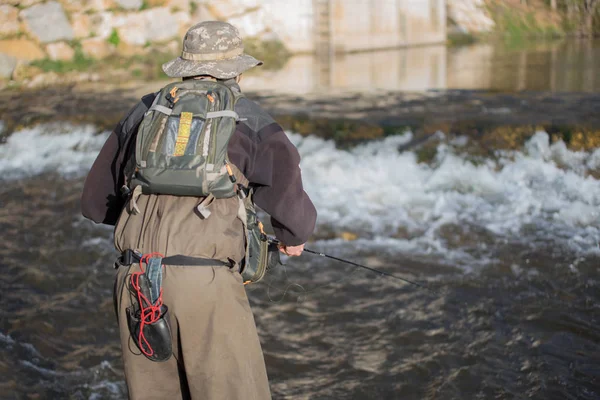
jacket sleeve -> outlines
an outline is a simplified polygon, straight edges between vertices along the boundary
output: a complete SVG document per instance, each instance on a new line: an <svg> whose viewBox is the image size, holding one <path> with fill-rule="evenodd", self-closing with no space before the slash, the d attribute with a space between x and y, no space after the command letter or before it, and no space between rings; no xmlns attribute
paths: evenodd
<svg viewBox="0 0 600 400"><path fill-rule="evenodd" d="M120 189L124 182L124 169L131 146L135 144L135 134L144 114L148 109L154 98L154 93L144 97L119 123L108 138L96 159L85 181L81 201L81 209L84 217L98 223L115 225L124 205L124 201L120 194Z"/></svg>
<svg viewBox="0 0 600 400"><path fill-rule="evenodd" d="M81 209L84 217L98 223L102 223L110 225L115 225L123 205L121 198L117 193L116 186L115 165L119 151L119 142L117 134L113 131L108 138L96 159L85 181L81 201Z"/></svg>
<svg viewBox="0 0 600 400"><path fill-rule="evenodd" d="M303 188L300 166L300 155L278 124L273 124L267 128L277 128L274 133L263 139L257 146L253 171L249 179L255 186L254 200L257 205L271 216L271 221L277 238L287 245L299 245L306 242L314 230L317 216L315 207Z"/></svg>

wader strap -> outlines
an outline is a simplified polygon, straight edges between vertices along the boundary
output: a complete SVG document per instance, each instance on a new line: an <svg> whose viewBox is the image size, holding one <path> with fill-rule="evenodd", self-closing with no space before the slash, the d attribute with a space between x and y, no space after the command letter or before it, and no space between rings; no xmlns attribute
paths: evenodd
<svg viewBox="0 0 600 400"><path fill-rule="evenodd" d="M199 266L219 266L221 265L229 267L234 266L232 261L224 262L220 260L203 258L180 255L174 255L167 257L161 259L163 265ZM143 255L136 252L130 249L126 249L121 255L120 261L121 265L129 265L138 263Z"/></svg>
<svg viewBox="0 0 600 400"><path fill-rule="evenodd" d="M212 203L215 199L214 195L211 193L206 197L197 205L196 209L200 215L203 219L208 219L211 214L211 213L208 208Z"/></svg>
<svg viewBox="0 0 600 400"><path fill-rule="evenodd" d="M142 187L139 185L134 188L131 198L130 203L130 213L137 215L141 212L137 204L137 201L142 194Z"/></svg>
<svg viewBox="0 0 600 400"><path fill-rule="evenodd" d="M219 260L202 258L186 256L182 255L174 255L163 259L163 264L170 265L196 266L211 266L222 265L230 267L232 266L232 262L224 262Z"/></svg>

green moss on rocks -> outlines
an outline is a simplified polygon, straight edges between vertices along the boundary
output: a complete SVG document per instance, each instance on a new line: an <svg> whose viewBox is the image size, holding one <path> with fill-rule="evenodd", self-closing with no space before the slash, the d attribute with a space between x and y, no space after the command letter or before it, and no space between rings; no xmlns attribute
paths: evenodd
<svg viewBox="0 0 600 400"><path fill-rule="evenodd" d="M277 116L277 120L283 128L300 134L305 136L310 135L315 135L325 139L334 140L339 148L347 148L366 141L383 138L386 132L382 126L362 121L352 120L328 119L324 118L310 119L309 117L301 115L285 115L283 116ZM396 133L400 129L395 129Z"/></svg>
<svg viewBox="0 0 600 400"><path fill-rule="evenodd" d="M107 42L115 46L115 47L118 46L121 42L121 40L118 31L114 28L113 28L110 35L107 39Z"/></svg>
<svg viewBox="0 0 600 400"><path fill-rule="evenodd" d="M38 68L44 72L53 72L61 74L75 71L80 72L87 71L96 63L95 59L85 56L81 50L80 46L74 45L75 53L72 60L52 60L48 58L32 61L30 65L33 67Z"/></svg>

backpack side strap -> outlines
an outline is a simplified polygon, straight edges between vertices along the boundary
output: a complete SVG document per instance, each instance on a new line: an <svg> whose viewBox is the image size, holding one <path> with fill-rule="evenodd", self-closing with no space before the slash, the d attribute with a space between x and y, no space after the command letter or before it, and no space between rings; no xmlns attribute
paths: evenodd
<svg viewBox="0 0 600 400"><path fill-rule="evenodd" d="M206 116L206 119L216 118L223 117L231 117L238 121L240 120L239 114L236 112L232 110L222 110L220 111L216 111L208 112Z"/></svg>

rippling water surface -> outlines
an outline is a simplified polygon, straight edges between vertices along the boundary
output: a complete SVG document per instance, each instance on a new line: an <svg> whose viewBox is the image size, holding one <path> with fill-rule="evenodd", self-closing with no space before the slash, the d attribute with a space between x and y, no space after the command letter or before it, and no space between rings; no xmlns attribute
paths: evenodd
<svg viewBox="0 0 600 400"><path fill-rule="evenodd" d="M362 145L350 151L336 150L333 144L314 137L289 136L300 148L305 185L320 212L316 240L309 247L424 283L441 293L435 294L372 273L307 254L287 262L263 282L248 289L263 344L273 395L278 399L600 399L600 247L600 182L593 177L600 168L600 152L571 152L560 142L551 145L545 132L537 132L521 151L498 153L486 159L472 159L462 151L466 138L442 140L432 165L418 164L415 152L397 152L397 147L411 139L409 134ZM0 224L3 244L0 249L0 399L126 399L116 324L112 306L112 229L87 222L79 215L79 199L84 177L107 134L95 136L93 127L53 127L48 125L17 132L0 149ZM359 240L341 240L342 232Z"/></svg>

